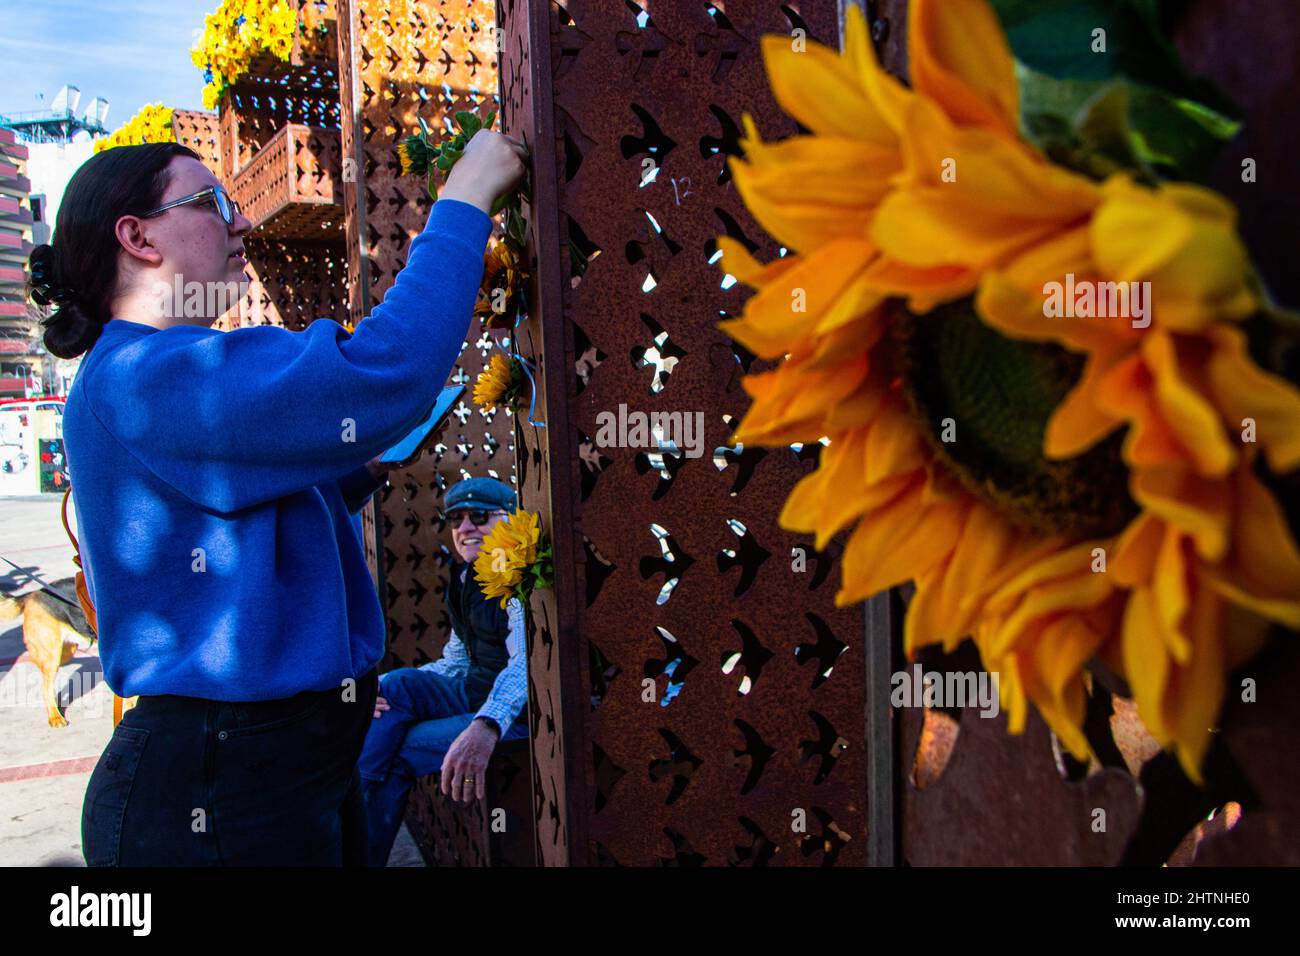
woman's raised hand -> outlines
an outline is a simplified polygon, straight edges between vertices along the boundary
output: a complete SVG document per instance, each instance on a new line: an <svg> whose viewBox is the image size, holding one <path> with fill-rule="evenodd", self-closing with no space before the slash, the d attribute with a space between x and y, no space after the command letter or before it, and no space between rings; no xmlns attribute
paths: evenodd
<svg viewBox="0 0 1300 956"><path fill-rule="evenodd" d="M439 193L440 198L452 198L472 204L489 214L497 198L513 190L523 178L527 170L528 149L519 139L487 129L481 129L471 138L462 155L452 169L443 188Z"/></svg>

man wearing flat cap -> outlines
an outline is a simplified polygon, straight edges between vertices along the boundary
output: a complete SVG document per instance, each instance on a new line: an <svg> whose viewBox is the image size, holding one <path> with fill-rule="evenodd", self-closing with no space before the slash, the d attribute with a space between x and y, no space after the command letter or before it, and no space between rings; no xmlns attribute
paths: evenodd
<svg viewBox="0 0 1300 956"><path fill-rule="evenodd" d="M513 597L503 611L498 600L486 599L471 567L489 530L515 510L515 494L509 486L492 478L478 477L460 481L447 492L444 509L460 561L453 561L446 601L453 630L440 658L419 668L402 668L382 674L375 714L357 767L364 782L369 831L369 864L385 866L400 824L407 795L416 778L440 771L442 792L461 802L483 797L486 768L497 741L527 736L526 721L518 720L528 699L523 610Z"/></svg>

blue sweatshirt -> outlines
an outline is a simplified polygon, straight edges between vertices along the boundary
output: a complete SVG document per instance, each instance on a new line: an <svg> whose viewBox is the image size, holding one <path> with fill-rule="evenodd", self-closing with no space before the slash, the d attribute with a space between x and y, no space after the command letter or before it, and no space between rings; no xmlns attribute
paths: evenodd
<svg viewBox="0 0 1300 956"><path fill-rule="evenodd" d="M408 261L384 299L351 335L335 321L316 321L299 333L268 325L223 332L200 326L153 327L121 319L110 320L77 371L65 408L64 433L82 559L98 620L101 658L107 683L119 696L174 694L235 701L266 700L339 687L375 667L385 651L385 621L353 517L382 483L369 476L365 463L407 434L427 414L460 354L480 283L491 220L480 208L441 198L409 250Z"/></svg>

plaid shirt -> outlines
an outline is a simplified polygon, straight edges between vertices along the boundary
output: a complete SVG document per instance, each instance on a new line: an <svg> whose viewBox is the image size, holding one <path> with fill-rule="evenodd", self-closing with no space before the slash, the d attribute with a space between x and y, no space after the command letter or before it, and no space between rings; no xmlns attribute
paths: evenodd
<svg viewBox="0 0 1300 956"><path fill-rule="evenodd" d="M500 735L504 736L513 722L523 710L527 697L526 647L523 609L517 599L511 598L507 606L509 628L506 643L509 659L507 665L499 672L485 701L475 716L489 718L500 727ZM419 668L450 678L463 680L468 672L470 658L463 642L453 628L442 657Z"/></svg>

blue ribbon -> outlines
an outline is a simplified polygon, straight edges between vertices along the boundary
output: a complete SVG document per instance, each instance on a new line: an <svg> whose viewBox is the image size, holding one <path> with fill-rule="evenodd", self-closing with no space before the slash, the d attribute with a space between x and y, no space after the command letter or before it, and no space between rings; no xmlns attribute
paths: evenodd
<svg viewBox="0 0 1300 956"><path fill-rule="evenodd" d="M530 388L530 400L528 414L528 424L541 428L547 427L545 422L536 421L534 417L537 389L533 373L533 365L529 360L517 352L509 350L494 338L493 343L511 359L518 361L528 380Z"/></svg>

